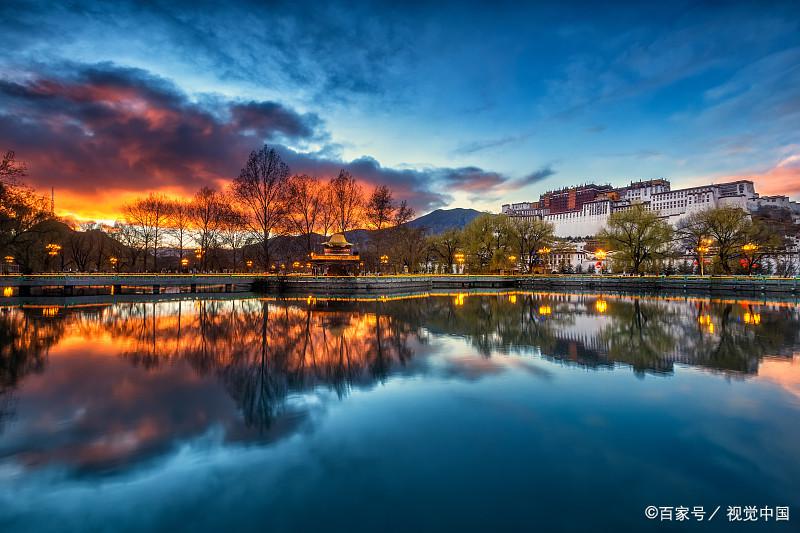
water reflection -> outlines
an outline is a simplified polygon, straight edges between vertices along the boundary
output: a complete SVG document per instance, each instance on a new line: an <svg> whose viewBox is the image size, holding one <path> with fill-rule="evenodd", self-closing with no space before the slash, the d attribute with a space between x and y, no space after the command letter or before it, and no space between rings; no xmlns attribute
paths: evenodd
<svg viewBox="0 0 800 533"><path fill-rule="evenodd" d="M677 362L737 376L755 375L764 363L766 379L779 380L787 390L798 390L798 374L776 370L781 362L791 365L800 344L800 314L793 304L691 299L665 299L513 292L478 295L466 293L368 301L326 300L321 298L212 300L126 303L67 308L42 307L0 308L0 456L31 467L56 463L71 465L77 473L109 472L158 455L182 441L219 427L227 441L268 441L286 436L311 423L328 395L339 399L355 388L370 388L397 374L421 375L439 371L442 376L473 379L503 369L489 361L510 353L542 356L549 360L590 369L632 368L636 373L672 373ZM427 364L431 341L457 337L473 348L476 357L454 357L439 350L439 365Z"/></svg>

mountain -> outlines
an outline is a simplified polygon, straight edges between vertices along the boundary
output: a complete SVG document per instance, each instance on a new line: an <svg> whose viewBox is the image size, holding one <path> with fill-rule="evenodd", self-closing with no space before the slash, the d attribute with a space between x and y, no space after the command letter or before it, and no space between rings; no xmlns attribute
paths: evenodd
<svg viewBox="0 0 800 533"><path fill-rule="evenodd" d="M438 209L411 221L407 223L411 227L422 227L427 228L430 234L439 234L449 229L461 229L475 218L483 212L472 209L462 208L454 208L452 209Z"/></svg>

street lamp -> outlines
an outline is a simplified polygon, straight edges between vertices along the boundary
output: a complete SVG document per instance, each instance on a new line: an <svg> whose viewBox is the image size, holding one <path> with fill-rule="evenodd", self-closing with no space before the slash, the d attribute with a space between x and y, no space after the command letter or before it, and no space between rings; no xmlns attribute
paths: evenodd
<svg viewBox="0 0 800 533"><path fill-rule="evenodd" d="M50 243L46 245L46 249L48 250L48 256L53 257L58 256L62 249L62 246L58 244L52 243Z"/></svg>
<svg viewBox="0 0 800 533"><path fill-rule="evenodd" d="M459 266L460 267L460 271L463 275L463 268L465 261L465 256L463 253L459 252L453 255L456 262Z"/></svg>
<svg viewBox="0 0 800 533"><path fill-rule="evenodd" d="M111 265L113 270L117 272L118 272L118 265L119 261L117 257L113 256L109 258L109 262Z"/></svg>
<svg viewBox="0 0 800 533"><path fill-rule="evenodd" d="M701 238L699 244L697 248L697 252L699 253L700 265L700 272L702 277L704 274L704 264L705 260L704 257L710 250L710 246L712 242L710 238Z"/></svg>
<svg viewBox="0 0 800 533"><path fill-rule="evenodd" d="M180 264L183 270L186 271L187 268L189 263L189 259L187 258L183 258L180 260Z"/></svg>
<svg viewBox="0 0 800 533"><path fill-rule="evenodd" d="M245 264L248 269L252 269L252 268L254 264L253 260L246 260Z"/></svg>
<svg viewBox="0 0 800 533"><path fill-rule="evenodd" d="M607 257L608 252L602 249L595 250L595 258L598 260L595 266L600 268L600 273L603 274L603 263Z"/></svg>
<svg viewBox="0 0 800 533"><path fill-rule="evenodd" d="M545 246L538 249L537 252L540 256L545 256L544 262L545 261L547 261L547 255L551 252L551 248Z"/></svg>
<svg viewBox="0 0 800 533"><path fill-rule="evenodd" d="M759 245L751 242L748 242L741 247L747 259L748 274L751 274L755 262L754 257L755 252L759 249Z"/></svg>

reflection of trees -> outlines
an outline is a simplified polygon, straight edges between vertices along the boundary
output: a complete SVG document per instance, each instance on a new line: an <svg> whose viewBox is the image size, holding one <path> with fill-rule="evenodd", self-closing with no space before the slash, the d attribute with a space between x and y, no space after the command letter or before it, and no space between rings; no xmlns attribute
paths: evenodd
<svg viewBox="0 0 800 533"><path fill-rule="evenodd" d="M187 313L186 302L173 304L169 307L163 305L137 304L115 308L116 317L106 316L104 326L123 342L125 356L135 364L150 368L174 358L186 360L200 375L213 373L219 377L241 409L248 424L266 427L286 406L286 399L294 393L327 387L344 396L352 385L369 385L386 377L392 369L407 362L414 355L408 340L419 338L417 327L383 313L383 304L373 304L371 309L345 304L324 304L302 305L251 300L233 301L198 301L191 303L192 311Z"/></svg>
<svg viewBox="0 0 800 533"><path fill-rule="evenodd" d="M638 297L631 302L615 302L611 309L611 323L601 331L600 336L608 351L608 356L611 361L630 364L636 371L649 370L659 372L672 370L672 361L669 356L674 348L676 339L671 326L675 324L678 318L675 310L658 301L642 302Z"/></svg>
<svg viewBox="0 0 800 533"><path fill-rule="evenodd" d="M11 415L11 394L25 376L31 373L43 372L48 351L63 335L65 330L64 321L61 317L43 317L40 309L21 310L5 308L0 308L0 429L4 420Z"/></svg>
<svg viewBox="0 0 800 533"><path fill-rule="evenodd" d="M427 342L426 333L461 336L482 354L538 351L551 360L593 368L624 362L640 372L670 372L675 361L722 371L753 373L764 355L789 354L800 345L800 318L796 307L704 301L683 301L610 297L600 307L597 296L519 293L515 294L450 296L374 302L274 301L255 299L131 303L102 307L63 309L49 317L40 309L0 308L0 405L9 403L9 394L28 373L43 371L48 351L67 332L92 342L105 343L132 363L147 370L184 360L200 375L217 377L241 410L248 425L267 428L278 415L293 411L293 395L323 388L344 396L354 387L369 387L403 368L414 356L415 344ZM746 313L760 316L757 324L743 320Z"/></svg>

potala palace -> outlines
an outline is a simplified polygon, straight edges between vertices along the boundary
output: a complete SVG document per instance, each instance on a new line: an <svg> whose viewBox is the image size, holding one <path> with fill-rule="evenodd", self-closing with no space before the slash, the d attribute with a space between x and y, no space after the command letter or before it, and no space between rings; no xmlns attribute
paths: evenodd
<svg viewBox="0 0 800 533"><path fill-rule="evenodd" d="M704 209L727 206L739 207L752 213L765 206L782 207L791 210L795 219L800 222L800 203L792 201L786 196L761 196L756 192L752 181L745 180L672 190L669 181L664 179L633 182L625 187L615 188L610 185L599 185L591 184L569 187L541 194L539 201L508 204L502 205L502 213L514 217L537 218L553 223L557 237L582 237L593 236L604 227L611 213L625 209L635 203L642 203L647 209L656 211L674 226L682 219L693 213Z"/></svg>
<svg viewBox="0 0 800 533"><path fill-rule="evenodd" d="M673 190L666 178L631 182L628 186L616 188L610 185L585 184L547 192L541 195L538 201L507 204L502 205L502 213L512 217L535 218L552 223L557 237L568 238L576 244L573 251L549 259L555 264L564 262L576 266L586 263L590 265L594 259L591 253L585 251L585 240L589 240L605 226L611 214L617 211L624 210L637 203L643 204L645 208L656 212L674 226L693 213L706 209L729 206L741 208L749 213L754 214L764 208L778 208L788 210L795 224L800 224L800 203L790 200L788 196L762 196L757 193L752 181L742 180ZM792 257L791 262L798 261L797 257Z"/></svg>

